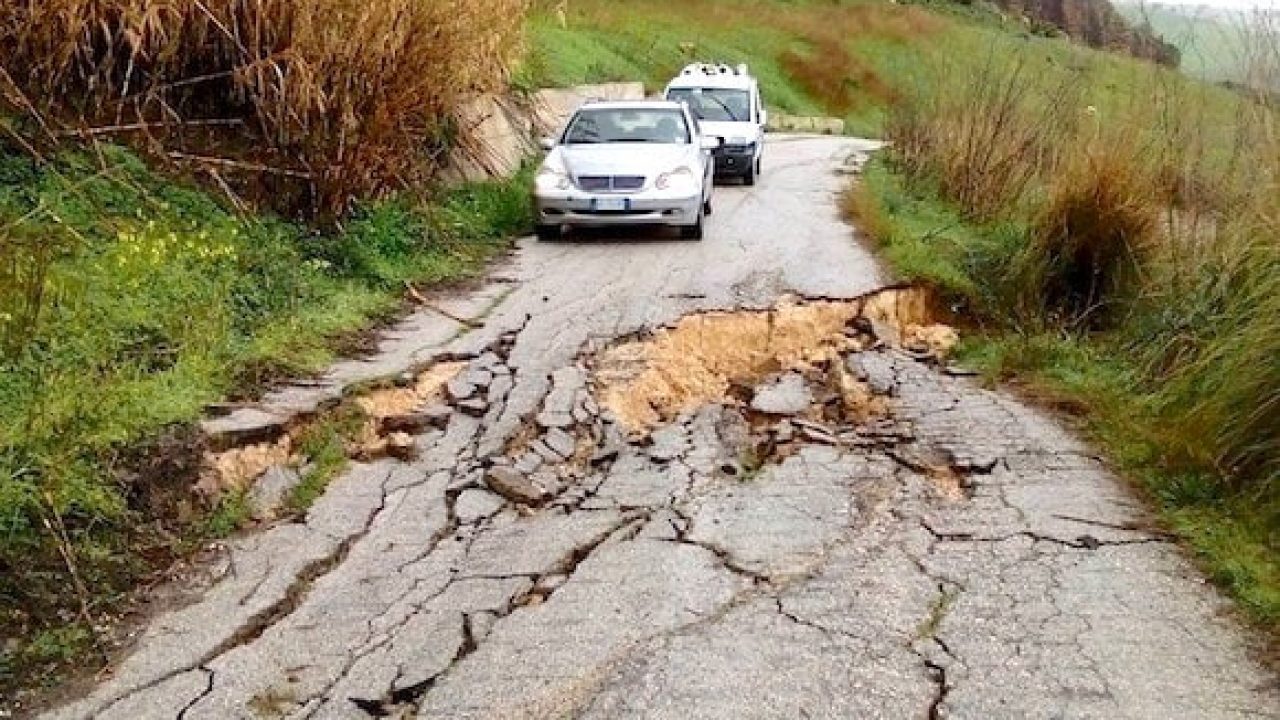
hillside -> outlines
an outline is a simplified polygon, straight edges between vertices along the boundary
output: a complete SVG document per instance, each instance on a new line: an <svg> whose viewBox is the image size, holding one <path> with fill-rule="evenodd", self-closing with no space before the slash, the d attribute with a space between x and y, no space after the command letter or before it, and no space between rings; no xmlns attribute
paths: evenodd
<svg viewBox="0 0 1280 720"><path fill-rule="evenodd" d="M1251 71L1262 69L1259 64L1265 64L1265 49L1275 45L1265 37L1280 32L1280 15L1191 4L1170 4L1126 0L1116 3L1117 10L1135 26L1148 25L1157 33L1176 46L1181 51L1183 71L1212 82L1246 83L1251 81ZM1272 84L1280 88L1280 78L1272 78Z"/></svg>
<svg viewBox="0 0 1280 720"><path fill-rule="evenodd" d="M1175 68L1179 63L1179 48L1162 36L1160 29L1132 22L1108 0L997 0L995 4L1006 11L1021 15L1038 28L1055 28L1073 39L1095 48L1120 50L1141 58L1149 59Z"/></svg>

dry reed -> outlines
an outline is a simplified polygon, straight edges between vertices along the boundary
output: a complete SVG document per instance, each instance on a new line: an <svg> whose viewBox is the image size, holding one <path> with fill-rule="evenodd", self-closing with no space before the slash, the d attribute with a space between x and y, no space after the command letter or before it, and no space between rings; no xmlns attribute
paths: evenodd
<svg viewBox="0 0 1280 720"><path fill-rule="evenodd" d="M33 110L93 135L148 136L159 149L180 150L188 160L216 153L224 160L252 160L259 170L279 169L276 185L305 178L315 208L339 213L352 198L379 194L430 175L451 135L450 113L467 94L502 88L520 44L526 0L48 0L38 2L8 2L0 6L0 41L6 48L0 67L35 103ZM219 170L235 167L211 162Z"/></svg>

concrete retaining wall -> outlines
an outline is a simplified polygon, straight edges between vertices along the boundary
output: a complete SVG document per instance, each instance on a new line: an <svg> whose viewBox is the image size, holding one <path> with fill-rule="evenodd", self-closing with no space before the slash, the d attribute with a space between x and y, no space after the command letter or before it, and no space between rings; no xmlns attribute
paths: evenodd
<svg viewBox="0 0 1280 720"><path fill-rule="evenodd" d="M524 160L536 152L538 137L556 134L581 103L594 99L615 100L644 99L645 93L642 83L611 83L605 84L541 90L529 98L488 95L477 96L461 106L455 117L459 130L458 144L446 162L443 177L448 181L473 181L509 177L518 171Z"/></svg>

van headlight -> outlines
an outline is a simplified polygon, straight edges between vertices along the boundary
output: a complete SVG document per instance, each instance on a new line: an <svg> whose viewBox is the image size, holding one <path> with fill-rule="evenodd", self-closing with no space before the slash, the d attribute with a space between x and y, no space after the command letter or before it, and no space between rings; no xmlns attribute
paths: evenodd
<svg viewBox="0 0 1280 720"><path fill-rule="evenodd" d="M687 190L692 191L696 189L696 177L692 169L687 166L680 166L670 171L661 174L656 178L655 187L659 190Z"/></svg>
<svg viewBox="0 0 1280 720"><path fill-rule="evenodd" d="M572 180L564 169L549 164L545 164L540 167L535 179L536 188L540 191L561 191L568 190L572 185Z"/></svg>

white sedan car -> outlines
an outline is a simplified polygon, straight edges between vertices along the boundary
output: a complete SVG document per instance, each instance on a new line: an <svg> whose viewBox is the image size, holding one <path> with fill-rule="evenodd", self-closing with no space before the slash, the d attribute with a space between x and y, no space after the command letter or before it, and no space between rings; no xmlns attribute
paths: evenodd
<svg viewBox="0 0 1280 720"><path fill-rule="evenodd" d="M627 225L658 225L679 227L684 238L701 239L704 217L711 212L714 164L710 152L720 143L718 138L703 136L685 104L667 101L633 101L629 102L592 102L584 105L573 115L559 139L543 142L549 151L537 174L534 191L537 236L541 239L558 238L564 228Z"/></svg>

